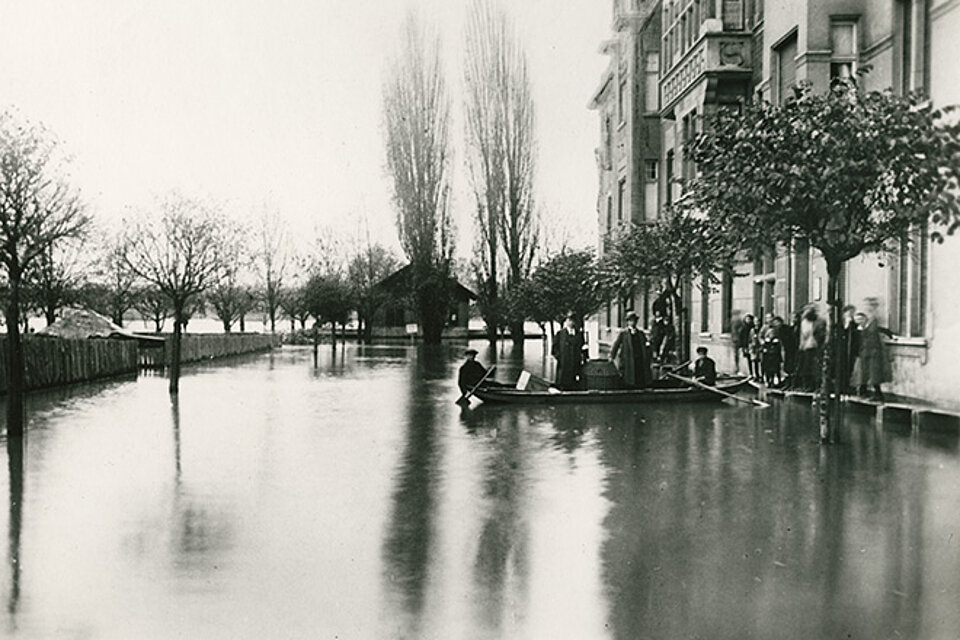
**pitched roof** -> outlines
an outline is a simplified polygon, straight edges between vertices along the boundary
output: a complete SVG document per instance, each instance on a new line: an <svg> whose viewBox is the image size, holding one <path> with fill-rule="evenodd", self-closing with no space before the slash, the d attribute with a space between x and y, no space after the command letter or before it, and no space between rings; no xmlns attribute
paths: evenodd
<svg viewBox="0 0 960 640"><path fill-rule="evenodd" d="M165 339L160 337L140 335L134 333L115 324L111 320L100 314L86 309L65 309L62 313L62 317L54 323L37 332L37 335L70 339L104 338L134 339L142 342L161 342Z"/></svg>

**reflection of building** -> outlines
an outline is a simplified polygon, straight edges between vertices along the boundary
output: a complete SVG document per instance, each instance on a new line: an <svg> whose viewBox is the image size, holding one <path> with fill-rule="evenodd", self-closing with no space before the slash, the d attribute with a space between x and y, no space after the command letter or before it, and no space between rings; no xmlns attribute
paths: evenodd
<svg viewBox="0 0 960 640"><path fill-rule="evenodd" d="M801 80L811 82L816 92L828 89L833 78L856 77L858 72L870 70L858 81L865 90L919 91L928 94L935 107L960 103L960 83L951 63L960 57L960 2L953 0L665 0L659 2L617 1L614 9L616 38L604 47L612 62L591 104L601 115L599 220L602 234L624 219L647 220L657 206L670 204L682 196L684 185L695 177L696 167L684 157L684 147L718 108L738 109L742 99L760 99L778 103L790 97L790 87ZM951 401L960 378L952 359L960 352L960 309L952 294L960 288L960 239L950 238L942 245L932 244L919 228L891 254L862 256L845 266L841 287L842 299L860 307L866 297L878 298L882 323L899 335L891 345L896 392ZM760 260L738 266L710 290L691 282L684 291L692 346L708 346L722 369L734 367L729 321L734 312L781 315L789 323L793 314L810 302L826 308L826 268L818 253L799 243L790 250L774 248ZM635 303L627 301L599 314L601 327L621 324L622 309ZM659 60L659 123L652 118L656 96L648 75L654 60ZM638 196L636 177L658 179L660 194ZM645 325L652 300L641 293L635 301ZM660 42L659 56L645 46L654 33ZM658 123L661 133L660 143L637 144L652 137ZM644 109L620 108L643 102ZM659 164L648 156L659 149ZM628 208L619 208L621 192ZM642 78L630 70L644 68Z"/></svg>
<svg viewBox="0 0 960 640"><path fill-rule="evenodd" d="M657 216L660 140L658 110L658 84L660 25L657 2L649 0L615 0L613 22L614 36L602 45L602 51L610 57L610 63L590 103L590 108L596 110L600 117L600 145L597 151L600 191L598 197L600 252L604 251L604 242L621 224L652 219ZM611 329L622 325L625 312L634 308L634 299L611 301L600 314L601 339L609 338Z"/></svg>

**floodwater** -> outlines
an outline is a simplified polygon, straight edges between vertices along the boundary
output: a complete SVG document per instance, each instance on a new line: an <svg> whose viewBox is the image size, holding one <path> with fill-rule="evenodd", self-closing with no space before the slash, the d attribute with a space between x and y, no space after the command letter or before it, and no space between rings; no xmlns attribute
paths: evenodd
<svg viewBox="0 0 960 640"><path fill-rule="evenodd" d="M909 429L877 429L870 416L850 416L841 445L820 447L808 407L787 404L760 411L747 406L496 407L454 405L459 348L350 347L337 351L322 347L316 367L309 350L293 349L187 368L178 401L170 402L163 377L149 376L34 395L24 451L8 442L8 472L0 476L1 530L6 533L5 560L0 566L0 636L14 638L342 638L578 638L955 638L960 636L960 461L957 435L911 435ZM528 343L524 355L480 353L508 381L522 366L543 373L540 343Z"/></svg>

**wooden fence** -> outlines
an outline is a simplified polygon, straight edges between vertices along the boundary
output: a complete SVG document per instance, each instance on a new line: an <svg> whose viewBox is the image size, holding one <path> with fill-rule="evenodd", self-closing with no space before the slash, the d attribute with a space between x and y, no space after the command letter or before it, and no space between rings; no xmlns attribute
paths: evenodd
<svg viewBox="0 0 960 640"><path fill-rule="evenodd" d="M280 346L281 340L279 334L225 334L184 334L181 339L181 363L188 363L267 350ZM172 358L172 335L162 334L166 341L162 348L140 348L140 365L145 368L161 368L169 364Z"/></svg>
<svg viewBox="0 0 960 640"><path fill-rule="evenodd" d="M25 336L23 340L25 367L25 382L27 390L59 386L129 373L135 373L138 369L138 347L135 341L108 339L68 339ZM6 336L0 336L0 393L7 393L7 358Z"/></svg>

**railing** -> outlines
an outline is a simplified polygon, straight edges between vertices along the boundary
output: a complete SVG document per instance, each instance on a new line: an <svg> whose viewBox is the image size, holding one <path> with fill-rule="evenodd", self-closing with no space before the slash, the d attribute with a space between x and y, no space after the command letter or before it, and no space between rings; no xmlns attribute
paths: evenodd
<svg viewBox="0 0 960 640"><path fill-rule="evenodd" d="M742 74L749 74L751 70L751 37L749 33L709 32L702 35L699 39L661 79L661 90L662 112L669 112L687 89L705 75Z"/></svg>
<svg viewBox="0 0 960 640"><path fill-rule="evenodd" d="M181 362L186 363L257 352L271 349L280 346L281 340L279 334L254 334L224 333L222 334L184 334L181 338ZM162 334L166 341L162 348L140 347L139 363L142 368L163 368L172 361L172 335Z"/></svg>

